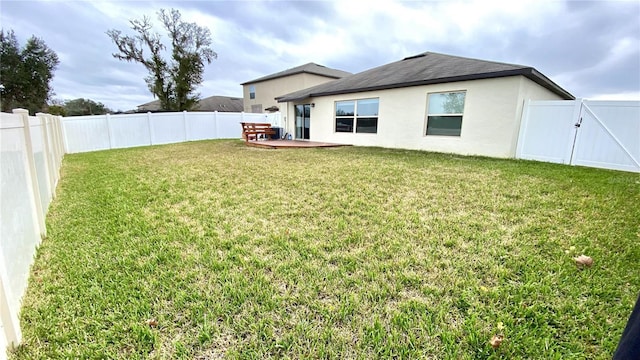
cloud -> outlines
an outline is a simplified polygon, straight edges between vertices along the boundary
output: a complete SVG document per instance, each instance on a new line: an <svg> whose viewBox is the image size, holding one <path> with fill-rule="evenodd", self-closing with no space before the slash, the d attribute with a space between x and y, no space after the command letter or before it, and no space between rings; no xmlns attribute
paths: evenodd
<svg viewBox="0 0 640 360"><path fill-rule="evenodd" d="M640 90L635 92L613 93L599 93L595 95L591 96L587 96L584 98L591 100L603 100L626 101L632 101L630 100L636 101L640 100Z"/></svg>
<svg viewBox="0 0 640 360"><path fill-rule="evenodd" d="M640 3L636 1L601 2L597 1L383 1L365 1L68 1L3 1L0 19L5 29L14 29L22 44L32 34L41 37L60 57L61 63L54 77L53 86L58 98L68 99L83 97L102 102L112 108L126 110L153 99L144 82L146 71L140 64L121 62L112 57L115 47L105 33L109 28L128 32L129 20L147 15L158 26L156 13L161 8L178 8L186 20L208 27L212 31L214 49L220 56L205 70L205 81L198 90L204 96L217 95L242 96L240 83L309 62L313 62L351 72L358 72L427 51L533 66L578 97L634 96L640 92Z"/></svg>

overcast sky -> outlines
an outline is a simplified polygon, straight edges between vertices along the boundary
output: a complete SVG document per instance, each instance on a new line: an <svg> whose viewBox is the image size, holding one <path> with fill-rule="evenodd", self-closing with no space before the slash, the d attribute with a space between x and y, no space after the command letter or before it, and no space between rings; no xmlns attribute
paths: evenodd
<svg viewBox="0 0 640 360"><path fill-rule="evenodd" d="M184 19L209 28L213 36L213 47L219 56L206 70L204 84L198 89L203 97L214 95L243 96L240 83L309 62L355 73L426 51L532 66L577 97L596 99L640 99L640 1L547 1L541 0L477 1L224 1L12 1L0 0L0 23L4 30L13 29L22 45L31 34L41 38L59 55L60 62L53 81L55 98L65 100L83 97L101 102L114 110L128 110L153 99L144 82L146 71L140 64L123 62L111 57L116 47L104 32L110 29L118 29L130 34L129 20L147 15L157 22L157 11L162 8L180 10Z"/></svg>

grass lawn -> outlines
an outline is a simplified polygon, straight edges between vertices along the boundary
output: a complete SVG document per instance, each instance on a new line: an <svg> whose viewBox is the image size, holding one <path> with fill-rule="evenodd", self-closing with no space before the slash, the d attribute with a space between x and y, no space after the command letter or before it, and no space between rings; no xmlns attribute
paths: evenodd
<svg viewBox="0 0 640 360"><path fill-rule="evenodd" d="M57 196L47 217L48 235L39 248L21 314L24 343L10 355L14 359L55 358L121 358L125 359L399 358L466 359L491 358L610 359L640 289L640 176L636 174L522 161L503 160L373 148L263 150L235 141L210 141L69 155L65 157ZM593 266L580 271L571 259L583 253L594 258ZM504 342L495 350L488 342L494 334L504 334Z"/></svg>

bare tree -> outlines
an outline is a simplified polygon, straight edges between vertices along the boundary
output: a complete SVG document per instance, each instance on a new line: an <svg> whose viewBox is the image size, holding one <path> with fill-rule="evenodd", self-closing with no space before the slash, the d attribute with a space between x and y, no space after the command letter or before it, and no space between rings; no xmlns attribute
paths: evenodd
<svg viewBox="0 0 640 360"><path fill-rule="evenodd" d="M190 23L183 21L179 10L171 9L168 13L162 8L157 14L171 40L171 57L168 61L163 58L162 53L166 48L162 41L160 34L151 31L152 27L149 18L145 16L140 20L130 20L131 28L136 34L132 36L122 34L120 30L110 29L107 34L117 46L119 52L112 55L116 58L125 61L141 63L147 70L149 74L145 79L149 89L160 101L162 110L182 111L191 109L199 99L199 94L195 93L195 89L203 82L205 63L209 64L218 56L211 48L212 41L210 30L195 23Z"/></svg>

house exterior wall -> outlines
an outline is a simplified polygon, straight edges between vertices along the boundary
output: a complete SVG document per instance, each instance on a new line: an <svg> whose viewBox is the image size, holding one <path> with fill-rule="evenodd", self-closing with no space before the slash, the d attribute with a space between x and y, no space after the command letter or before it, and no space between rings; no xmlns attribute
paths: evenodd
<svg viewBox="0 0 640 360"><path fill-rule="evenodd" d="M288 103L278 103L274 98L283 95L327 82L335 80L334 78L314 74L304 73L296 74L269 80L247 84L243 85L243 92L244 112L264 112L264 109L274 106L278 107L283 115L282 124L286 131L291 127L295 128L295 123L289 119L295 119L288 114L294 111ZM255 86L255 99L250 99L250 86Z"/></svg>
<svg viewBox="0 0 640 360"><path fill-rule="evenodd" d="M273 79L254 83L248 83L243 86L243 90L244 112L252 112L252 106L260 106L262 110L257 112L262 112L267 108L274 106L281 108L285 104L278 104L274 97L279 96L330 81L335 80L334 78L313 74L305 73L300 73L292 75ZM250 99L250 87L255 86L255 99Z"/></svg>
<svg viewBox="0 0 640 360"><path fill-rule="evenodd" d="M419 86L312 98L299 103L315 103L311 110L310 140L358 145L422 150L469 155L480 155L505 158L515 156L516 145L524 100L528 98L556 100L560 97L522 76L508 77ZM460 91L466 91L461 136L445 136L425 135L427 118L427 97L430 93ZM379 98L379 111L377 134L349 133L335 133L334 101L366 99L367 98ZM294 102L288 105L288 117L293 120L288 123L287 132L295 134Z"/></svg>

